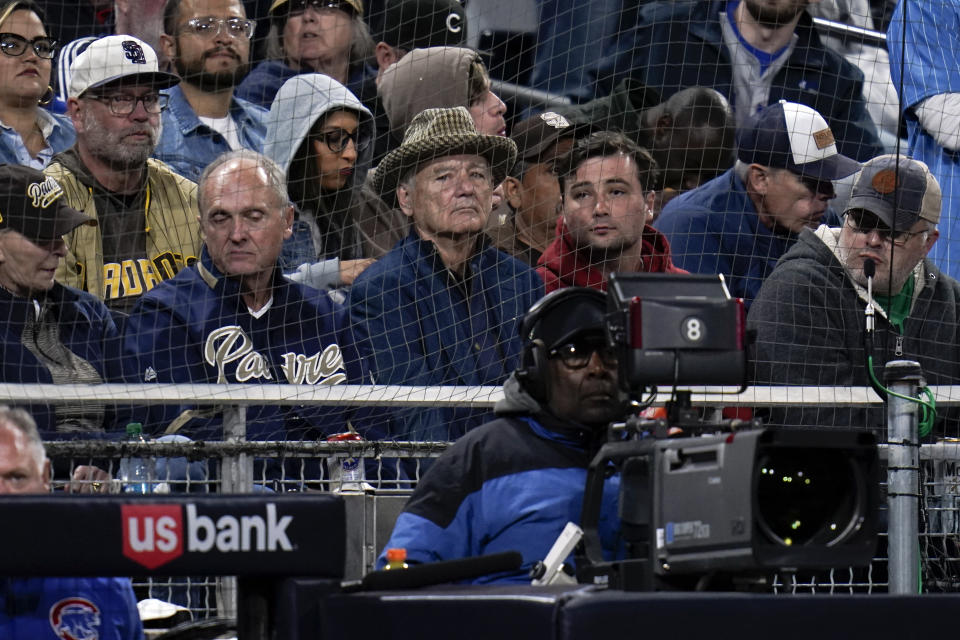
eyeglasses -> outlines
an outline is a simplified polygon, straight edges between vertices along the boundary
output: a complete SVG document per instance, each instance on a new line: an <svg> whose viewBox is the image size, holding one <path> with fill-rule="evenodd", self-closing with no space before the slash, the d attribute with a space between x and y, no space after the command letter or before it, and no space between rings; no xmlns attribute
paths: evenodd
<svg viewBox="0 0 960 640"><path fill-rule="evenodd" d="M548 354L550 358L558 357L569 369L579 369L588 365L594 352L598 354L603 364L608 367L615 367L618 362L618 355L616 349L607 345L605 341L594 340L567 344L551 349Z"/></svg>
<svg viewBox="0 0 960 640"><path fill-rule="evenodd" d="M226 27L226 32L230 37L250 39L254 34L256 25L255 21L236 17L230 18L218 18L209 16L194 18L187 21L181 30L203 38L213 38L219 35Z"/></svg>
<svg viewBox="0 0 960 640"><path fill-rule="evenodd" d="M83 97L107 104L113 115L124 116L132 114L138 102L142 103L146 112L150 114L160 114L166 107L170 96L160 93L148 93L141 96L136 96L125 94L118 94L98 96L92 95Z"/></svg>
<svg viewBox="0 0 960 640"><path fill-rule="evenodd" d="M369 144L369 138L359 138L359 129L352 133L340 128L336 128L331 130L321 132L320 137L331 152L337 154L343 152L349 141L353 141L355 147L358 153L364 151Z"/></svg>
<svg viewBox="0 0 960 640"><path fill-rule="evenodd" d="M19 35L12 33L0 33L0 51L9 56L20 56L26 51L28 44L39 58L50 59L54 58L56 51L56 40L44 36L40 36L29 40Z"/></svg>
<svg viewBox="0 0 960 640"><path fill-rule="evenodd" d="M311 8L317 11L327 8L339 9L351 15L355 14L353 8L349 3L336 0L291 0L289 4L288 15L298 15L303 13L307 8Z"/></svg>
<svg viewBox="0 0 960 640"><path fill-rule="evenodd" d="M924 230L915 232L905 231L894 231L884 224L875 216L868 214L862 213L858 215L855 211L847 212L846 220L851 230L857 233L867 235L875 231L882 241L888 241L898 246L903 246L915 236L926 234L930 230Z"/></svg>

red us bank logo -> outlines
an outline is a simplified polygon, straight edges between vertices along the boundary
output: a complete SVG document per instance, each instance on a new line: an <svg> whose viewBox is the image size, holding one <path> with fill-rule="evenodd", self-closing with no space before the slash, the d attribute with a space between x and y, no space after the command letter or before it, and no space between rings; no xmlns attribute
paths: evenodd
<svg viewBox="0 0 960 640"><path fill-rule="evenodd" d="M180 505L121 505L121 520L123 527L123 555L149 569L153 569L178 557L183 554L183 538L182 511Z"/></svg>

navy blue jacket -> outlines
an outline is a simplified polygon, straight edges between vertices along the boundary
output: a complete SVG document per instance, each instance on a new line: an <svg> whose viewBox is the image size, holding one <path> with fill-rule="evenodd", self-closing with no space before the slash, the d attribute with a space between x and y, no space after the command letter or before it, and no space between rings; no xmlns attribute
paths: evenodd
<svg viewBox="0 0 960 640"><path fill-rule="evenodd" d="M360 352L370 361L377 384L426 386L441 385L501 385L511 371L520 366L522 348L518 326L527 309L542 296L543 283L530 267L491 247L483 247L469 261L471 297L466 300L462 288L450 284L450 276L432 242L421 240L414 230L396 247L360 274L350 289L350 311ZM403 412L391 429L391 436L400 439L433 440L454 440L471 427L477 426L490 418L490 411L465 408L418 408ZM485 318L488 331L499 357L495 375L483 371L477 351L477 336L464 312L465 307L476 317Z"/></svg>
<svg viewBox="0 0 960 640"><path fill-rule="evenodd" d="M718 177L670 201L653 225L668 238L676 265L692 273L713 274L724 274L730 292L733 296L743 298L748 307L756 296L764 280L773 270L778 260L796 241L796 234L778 235L762 224L742 182L731 169Z"/></svg>
<svg viewBox="0 0 960 640"><path fill-rule="evenodd" d="M678 2L653 2L642 7L637 25L621 36L618 47L621 52L606 63L598 75L597 92L606 96L626 75L658 92L664 100L683 88L702 86L714 88L735 104L731 60L724 44L718 15L725 10L726 0L695 0ZM773 79L768 104L773 104L782 99L811 106L825 118L835 136L839 152L863 161L884 153L862 94L863 74L838 54L825 47L814 29L811 18L804 11L795 30L798 40L789 58Z"/></svg>
<svg viewBox="0 0 960 640"><path fill-rule="evenodd" d="M100 300L85 292L56 283L46 295L46 304L52 305L57 319L61 342L72 352L93 366L105 382L122 382L124 378L117 327L108 309ZM54 383L49 371L21 341L28 314L35 313L33 300L15 296L0 287L0 308L4 309L3 321L0 325L0 361L2 368L2 381L12 383ZM45 435L56 432L56 419L53 405L42 404L25 407L35 419L41 432ZM104 425L105 430L123 429L123 424L114 424L118 420L108 407Z"/></svg>
<svg viewBox="0 0 960 640"><path fill-rule="evenodd" d="M482 577L475 582L529 582L529 571L536 562L544 559L568 521L580 523L588 465L599 444L596 433L573 423L565 422L542 412L503 417L472 430L437 458L425 474L398 519L385 548L406 548L408 562L422 563L463 558L506 551L519 551L524 558L520 572ZM616 505L621 477L615 475L605 481L600 524L601 542L607 559L612 559L620 550ZM385 565L385 549L378 560L378 567Z"/></svg>
<svg viewBox="0 0 960 640"><path fill-rule="evenodd" d="M123 329L124 349L136 359L141 380L147 382L210 383L369 384L369 379L350 338L346 309L334 303L326 293L284 279L278 268L274 274L272 306L259 319L251 315L242 299L238 281L218 272L205 248L199 262L153 288L138 301ZM347 407L295 407L262 406L247 408L247 439L311 439L345 431L347 418L353 415ZM144 430L154 433L163 430L187 406L161 405L148 407ZM194 439L220 439L220 419L193 419L180 432Z"/></svg>
<svg viewBox="0 0 960 640"><path fill-rule="evenodd" d="M60 640L67 638L96 638L100 640L142 640L143 631L130 578L96 578L48 577L44 578L0 578L0 639Z"/></svg>

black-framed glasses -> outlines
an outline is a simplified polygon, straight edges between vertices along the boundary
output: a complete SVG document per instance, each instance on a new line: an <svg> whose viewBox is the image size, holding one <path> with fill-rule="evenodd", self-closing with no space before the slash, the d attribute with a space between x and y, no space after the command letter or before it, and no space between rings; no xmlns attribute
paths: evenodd
<svg viewBox="0 0 960 640"><path fill-rule="evenodd" d="M114 115L125 116L133 113L138 102L142 103L146 112L150 114L160 114L166 107L170 96L160 93L148 93L141 96L135 96L127 94L95 95L83 96L87 98L99 101L107 105Z"/></svg>
<svg viewBox="0 0 960 640"><path fill-rule="evenodd" d="M341 127L320 132L320 138L332 153L340 153L344 151L349 141L353 141L355 147L358 153L364 151L367 147L369 143L369 139L359 137L359 129L351 133Z"/></svg>
<svg viewBox="0 0 960 640"><path fill-rule="evenodd" d="M867 235L875 231L882 241L888 241L898 246L903 246L915 236L928 233L929 229L915 232L907 231L895 231L885 224L876 216L865 211L852 210L846 214L845 221L850 226L851 230L857 233Z"/></svg>
<svg viewBox="0 0 960 640"><path fill-rule="evenodd" d="M335 0L290 0L289 4L288 15L298 15L303 13L308 7L318 11L322 9L329 8L342 10L351 15L354 15L354 8L347 2Z"/></svg>
<svg viewBox="0 0 960 640"><path fill-rule="evenodd" d="M237 17L221 18L209 16L194 18L188 21L181 28L181 32L185 32L205 38L214 38L225 30L231 37L250 39L254 34L256 25L255 21Z"/></svg>
<svg viewBox="0 0 960 640"><path fill-rule="evenodd" d="M51 38L44 36L39 36L29 40L17 34L5 32L0 34L0 51L9 56L19 56L23 55L29 45L37 56L44 59L51 59L55 57L57 41Z"/></svg>
<svg viewBox="0 0 960 640"><path fill-rule="evenodd" d="M618 362L617 350L607 344L604 340L600 339L565 344L550 350L548 354L549 358L559 358L569 369L579 369L588 365L593 353L597 353L605 366L612 367L616 366Z"/></svg>

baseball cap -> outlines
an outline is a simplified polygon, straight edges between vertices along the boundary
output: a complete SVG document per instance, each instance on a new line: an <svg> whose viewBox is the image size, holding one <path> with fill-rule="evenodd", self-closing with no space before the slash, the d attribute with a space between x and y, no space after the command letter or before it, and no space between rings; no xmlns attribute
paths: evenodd
<svg viewBox="0 0 960 640"><path fill-rule="evenodd" d="M115 35L101 38L89 44L87 48L75 58L70 67L69 97L81 97L87 90L100 87L120 80L131 79L134 83L150 85L158 89L168 88L179 83L179 78L173 74L160 71L156 53L147 43L130 35Z"/></svg>
<svg viewBox="0 0 960 640"><path fill-rule="evenodd" d="M567 287L547 294L531 307L523 319L521 326L521 337L526 341L541 340L548 350L560 346L586 334L604 333L607 309L606 295L598 290L581 287Z"/></svg>
<svg viewBox="0 0 960 640"><path fill-rule="evenodd" d="M459 46L465 42L467 30L466 14L463 6L456 0L389 0L385 12L380 40L391 46L410 51L417 48L426 48L438 46Z"/></svg>
<svg viewBox="0 0 960 640"><path fill-rule="evenodd" d="M533 162L537 161L545 150L562 138L574 136L576 128L567 118L554 112L546 112L525 119L516 124L510 137L518 146L518 159Z"/></svg>
<svg viewBox="0 0 960 640"><path fill-rule="evenodd" d="M907 230L920 218L936 224L940 220L941 204L941 188L925 163L902 155L889 154L876 157L866 162L856 179L845 212L856 209L864 209L874 214L892 229L900 231Z"/></svg>
<svg viewBox="0 0 960 640"><path fill-rule="evenodd" d="M746 163L754 163L775 168L787 169L795 174L821 180L835 180L851 175L861 168L858 162L838 152L833 133L824 119L817 111L805 105L782 100L774 104L766 106L751 118L738 132L738 145L737 158Z"/></svg>
<svg viewBox="0 0 960 640"><path fill-rule="evenodd" d="M301 8L306 4L345 10L349 13L354 13L359 16L363 16L363 5L362 0L274 0L269 9L268 14L272 17L280 17L281 9L284 14L292 8Z"/></svg>
<svg viewBox="0 0 960 640"><path fill-rule="evenodd" d="M58 239L81 224L96 225L96 220L65 204L61 199L64 193L61 186L53 177L47 176L40 171L26 166L0 163L0 229L10 229L20 233L33 242Z"/></svg>

